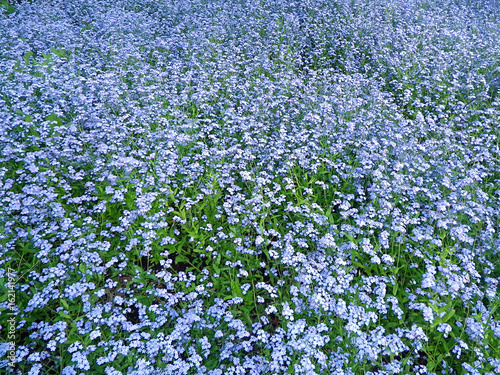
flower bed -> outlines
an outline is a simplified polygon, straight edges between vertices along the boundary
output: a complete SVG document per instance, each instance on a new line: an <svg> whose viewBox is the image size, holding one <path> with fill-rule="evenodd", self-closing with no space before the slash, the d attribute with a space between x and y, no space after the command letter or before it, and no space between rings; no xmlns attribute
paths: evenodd
<svg viewBox="0 0 500 375"><path fill-rule="evenodd" d="M440 0L436 1L338 0L277 1L73 0L0 3L0 277L1 371L14 374L337 374L499 374L500 370L499 250L500 196L500 34L499 5L493 1Z"/></svg>

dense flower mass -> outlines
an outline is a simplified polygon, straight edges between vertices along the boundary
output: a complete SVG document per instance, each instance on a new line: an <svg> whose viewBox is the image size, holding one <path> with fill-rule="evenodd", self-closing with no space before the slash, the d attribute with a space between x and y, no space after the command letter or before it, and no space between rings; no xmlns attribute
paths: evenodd
<svg viewBox="0 0 500 375"><path fill-rule="evenodd" d="M13 374L103 374L107 375L184 374L500 374L500 42L500 4L487 0L116 0L34 0L12 5L0 0L0 279L2 279L0 369Z"/></svg>

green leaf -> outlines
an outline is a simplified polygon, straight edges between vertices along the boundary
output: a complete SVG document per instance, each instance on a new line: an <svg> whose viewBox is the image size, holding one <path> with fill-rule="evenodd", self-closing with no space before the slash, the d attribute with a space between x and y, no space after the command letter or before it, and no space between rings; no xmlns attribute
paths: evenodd
<svg viewBox="0 0 500 375"><path fill-rule="evenodd" d="M248 292L247 294L243 296L244 300L244 302L245 306L250 307L253 309L255 307L255 303L254 298L252 293Z"/></svg>
<svg viewBox="0 0 500 375"><path fill-rule="evenodd" d="M72 320L71 319L71 317L67 314L62 311L59 311L59 315L64 318Z"/></svg>
<svg viewBox="0 0 500 375"><path fill-rule="evenodd" d="M439 356L438 359L438 361L434 362L435 361L429 361L427 364L427 370L431 371L435 371L434 370L438 365L441 361L439 361L439 359L441 356Z"/></svg>
<svg viewBox="0 0 500 375"><path fill-rule="evenodd" d="M399 285L397 281L396 281L393 286L393 296L396 296L398 291Z"/></svg>
<svg viewBox="0 0 500 375"><path fill-rule="evenodd" d="M41 65L46 66L50 65L50 64L53 60L53 56L50 54L42 54L44 60L41 64Z"/></svg>
<svg viewBox="0 0 500 375"><path fill-rule="evenodd" d="M240 306L241 314L243 318L248 324L248 325L252 325L254 323L251 319L250 316L252 315L253 309L252 307L248 306Z"/></svg>
<svg viewBox="0 0 500 375"><path fill-rule="evenodd" d="M29 64L30 60L30 58L34 55L33 51L29 51L24 54L23 55L22 57L25 63L28 64Z"/></svg>
<svg viewBox="0 0 500 375"><path fill-rule="evenodd" d="M69 310L69 306L66 300L62 299L60 299L60 302L63 307L67 310Z"/></svg>
<svg viewBox="0 0 500 375"><path fill-rule="evenodd" d="M455 311L454 309L449 311L448 311L442 319L442 322L446 323L449 319L455 315Z"/></svg>
<svg viewBox="0 0 500 375"><path fill-rule="evenodd" d="M44 121L48 121L55 122L58 126L62 125L62 120L53 113L52 113L44 119L46 120Z"/></svg>
<svg viewBox="0 0 500 375"><path fill-rule="evenodd" d="M243 294L240 286L238 282L234 280L231 280L231 289L233 293L233 296L239 297L243 298Z"/></svg>
<svg viewBox="0 0 500 375"><path fill-rule="evenodd" d="M81 263L78 268L82 273L85 273L86 271L86 265L83 263Z"/></svg>
<svg viewBox="0 0 500 375"><path fill-rule="evenodd" d="M62 49L56 49L53 47L51 47L51 51L57 56L63 58L67 56L66 51Z"/></svg>
<svg viewBox="0 0 500 375"><path fill-rule="evenodd" d="M452 349L453 346L454 345L447 341L442 341L442 344L445 350L445 353L450 353Z"/></svg>
<svg viewBox="0 0 500 375"><path fill-rule="evenodd" d="M216 263L212 264L213 271L217 274L221 275L220 274L220 270L221 271L220 267L216 264L214 264Z"/></svg>

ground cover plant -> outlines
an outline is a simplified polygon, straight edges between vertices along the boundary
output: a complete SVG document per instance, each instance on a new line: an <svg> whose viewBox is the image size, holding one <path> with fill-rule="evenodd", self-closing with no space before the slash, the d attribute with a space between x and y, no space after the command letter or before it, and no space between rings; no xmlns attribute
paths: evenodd
<svg viewBox="0 0 500 375"><path fill-rule="evenodd" d="M303 1L189 0L35 0L13 4L0 0L0 327L0 372L16 374L366 374L500 374L499 226L500 222L500 4L494 0L307 0Z"/></svg>

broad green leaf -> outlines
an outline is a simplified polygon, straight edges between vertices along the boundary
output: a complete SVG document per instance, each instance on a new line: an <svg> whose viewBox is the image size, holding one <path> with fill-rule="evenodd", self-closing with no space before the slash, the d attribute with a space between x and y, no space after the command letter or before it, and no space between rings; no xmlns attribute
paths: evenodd
<svg viewBox="0 0 500 375"><path fill-rule="evenodd" d="M60 302L63 307L68 310L69 308L69 306L66 300L62 299L60 299Z"/></svg>
<svg viewBox="0 0 500 375"><path fill-rule="evenodd" d="M78 268L84 275L86 272L87 267L86 266L84 263L81 263Z"/></svg>
<svg viewBox="0 0 500 375"><path fill-rule="evenodd" d="M454 309L449 311L448 311L442 319L442 323L443 321L444 323L448 321L449 319L455 315L455 311Z"/></svg>
<svg viewBox="0 0 500 375"><path fill-rule="evenodd" d="M238 282L234 280L232 280L231 283L231 289L233 293L233 295L239 297L243 298L243 294L240 286Z"/></svg>
<svg viewBox="0 0 500 375"><path fill-rule="evenodd" d="M51 51L56 55L59 57L63 58L67 56L66 51L62 49L56 49L53 47L51 47Z"/></svg>
<svg viewBox="0 0 500 375"><path fill-rule="evenodd" d="M69 319L71 320L72 318L67 314L62 311L59 311L59 315L64 318Z"/></svg>
<svg viewBox="0 0 500 375"><path fill-rule="evenodd" d="M34 55L33 51L29 51L25 53L22 57L25 63L25 64L29 64L30 60L30 58Z"/></svg>
<svg viewBox="0 0 500 375"><path fill-rule="evenodd" d="M53 113L52 113L44 119L46 120L44 121L48 121L55 122L58 126L62 125L62 121L58 116Z"/></svg>

